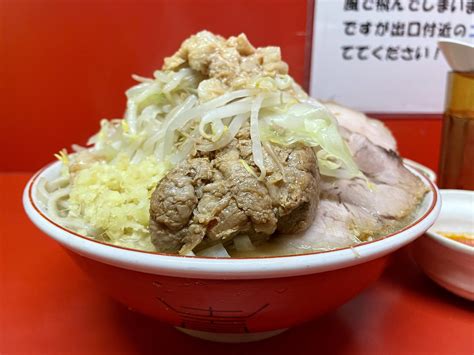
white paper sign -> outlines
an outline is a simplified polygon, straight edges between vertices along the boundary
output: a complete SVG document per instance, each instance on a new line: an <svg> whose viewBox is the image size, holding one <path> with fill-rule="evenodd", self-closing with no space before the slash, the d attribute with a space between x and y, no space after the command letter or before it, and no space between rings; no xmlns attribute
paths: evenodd
<svg viewBox="0 0 474 355"><path fill-rule="evenodd" d="M312 60L310 90L312 96L325 100L332 100L356 109L367 112L408 113L438 113L443 111L446 75L449 68L437 46L437 40L449 38L474 43L474 0L316 0L313 33Z"/></svg>

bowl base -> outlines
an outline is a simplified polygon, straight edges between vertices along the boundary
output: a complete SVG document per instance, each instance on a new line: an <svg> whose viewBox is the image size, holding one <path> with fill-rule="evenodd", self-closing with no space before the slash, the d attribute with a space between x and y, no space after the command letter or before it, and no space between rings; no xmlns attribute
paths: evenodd
<svg viewBox="0 0 474 355"><path fill-rule="evenodd" d="M218 333L202 331L195 330L178 327L175 328L188 335L205 340L209 341L225 343L241 343L258 341L266 339L277 335L282 333L289 328L280 329L269 331L264 332L248 333Z"/></svg>
<svg viewBox="0 0 474 355"><path fill-rule="evenodd" d="M471 301L474 301L474 293L462 288L458 287L455 285L451 283L446 282L432 273L424 269L425 272L427 276L440 286L453 293L461 297Z"/></svg>

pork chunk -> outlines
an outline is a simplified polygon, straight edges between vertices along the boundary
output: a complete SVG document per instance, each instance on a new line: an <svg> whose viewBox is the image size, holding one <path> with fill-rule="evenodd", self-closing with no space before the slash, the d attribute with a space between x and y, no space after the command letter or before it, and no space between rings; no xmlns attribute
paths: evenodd
<svg viewBox="0 0 474 355"><path fill-rule="evenodd" d="M315 155L312 149L302 146L287 148L265 143L264 159L268 175L262 180L258 179L257 174L258 170L253 163L248 129L244 128L230 144L220 150L210 153L198 153L169 172L158 184L151 198L150 215L150 229L152 240L158 251L185 254L193 250L197 251L219 242L226 243L236 236L243 234L247 235L256 242L267 239L277 231L287 233L300 232L309 227L314 219L319 198L319 172Z"/></svg>

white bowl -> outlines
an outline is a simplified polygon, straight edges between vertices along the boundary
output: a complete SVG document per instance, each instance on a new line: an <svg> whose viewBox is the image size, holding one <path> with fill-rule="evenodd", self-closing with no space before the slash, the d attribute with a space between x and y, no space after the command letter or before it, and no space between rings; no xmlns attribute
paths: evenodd
<svg viewBox="0 0 474 355"><path fill-rule="evenodd" d="M426 233L424 237L418 239L412 246L412 254L417 263L428 276L437 283L448 290L460 296L474 301L474 247L461 243L438 234L439 231L446 232L462 233L474 231L474 191L456 190L440 190L442 201L441 212L437 221Z"/></svg>
<svg viewBox="0 0 474 355"><path fill-rule="evenodd" d="M38 172L30 181L24 190L23 201L27 215L39 229L63 246L80 267L101 287L112 296L132 309L156 318L180 329L191 335L211 340L232 342L253 341L275 335L284 330L312 319L339 306L355 296L379 277L388 261L391 253L418 238L433 224L440 210L438 191L434 184L414 168L410 168L429 189L415 220L403 229L374 241L332 251L276 257L233 259L179 256L145 252L104 244L68 230L52 221L38 202L36 193L39 178L51 179L58 176L61 164L55 163Z"/></svg>
<svg viewBox="0 0 474 355"><path fill-rule="evenodd" d="M436 182L437 180L437 174L431 169L417 162L410 159L404 158L403 157L403 162L416 169L431 180L431 181Z"/></svg>

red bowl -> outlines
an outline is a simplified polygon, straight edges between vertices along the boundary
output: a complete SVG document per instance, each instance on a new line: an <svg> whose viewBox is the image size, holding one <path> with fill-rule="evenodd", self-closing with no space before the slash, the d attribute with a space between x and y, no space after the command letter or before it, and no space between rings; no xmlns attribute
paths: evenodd
<svg viewBox="0 0 474 355"><path fill-rule="evenodd" d="M50 179L59 175L60 163L55 163L38 172L29 182L24 190L23 203L29 217L37 227L61 244L82 269L113 297L130 308L177 327L188 334L216 341L251 341L265 338L319 316L345 303L377 279L382 272L391 253L419 237L433 224L440 210L439 193L434 183L412 168L430 190L415 221L403 229L374 241L361 244L354 247L306 254L275 257L228 259L224 258L189 257L139 251L110 245L96 241L64 228L51 220L36 199L37 182L40 177Z"/></svg>

